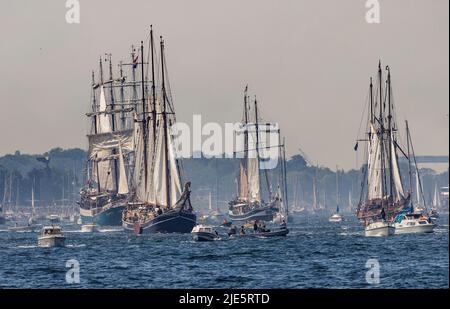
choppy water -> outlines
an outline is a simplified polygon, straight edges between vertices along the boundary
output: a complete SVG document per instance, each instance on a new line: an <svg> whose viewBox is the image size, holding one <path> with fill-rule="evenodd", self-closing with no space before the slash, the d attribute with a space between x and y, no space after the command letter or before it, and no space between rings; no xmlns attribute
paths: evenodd
<svg viewBox="0 0 450 309"><path fill-rule="evenodd" d="M221 241L198 243L192 241L190 235L153 235L136 237L114 229L105 229L97 233L81 233L76 225L64 225L68 245L64 248L37 248L37 233L10 233L0 226L0 288L372 288L449 288L448 216L439 218L439 225L433 234L411 235L397 235L386 238L367 238L363 236L360 225L353 219L339 224L329 223L325 217L296 217L294 223L289 226L291 232L286 238L252 239L226 239ZM378 259L380 266L380 282L377 286L366 283L366 263L368 259ZM66 260L77 259L80 265L80 284L68 284L65 280L67 269ZM227 230L220 230L224 235Z"/></svg>

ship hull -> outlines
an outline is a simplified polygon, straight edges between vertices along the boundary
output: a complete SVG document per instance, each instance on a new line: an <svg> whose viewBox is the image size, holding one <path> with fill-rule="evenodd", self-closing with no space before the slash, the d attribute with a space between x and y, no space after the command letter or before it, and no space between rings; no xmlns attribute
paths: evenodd
<svg viewBox="0 0 450 309"><path fill-rule="evenodd" d="M95 223L99 226L122 226L122 214L126 207L124 202L124 204L116 205L112 207L103 207L100 211L96 212L91 210L87 210L80 208L80 212L82 224L91 224Z"/></svg>
<svg viewBox="0 0 450 309"><path fill-rule="evenodd" d="M267 207L263 207L251 210L251 211L241 214L233 214L230 210L229 215L229 216L232 221L249 221L253 220L268 221L272 221L275 213L279 210L278 209L274 207L269 206Z"/></svg>
<svg viewBox="0 0 450 309"><path fill-rule="evenodd" d="M192 213L180 212L172 211L160 215L153 219L143 223L133 223L125 221L122 223L125 230L139 235L141 234L164 233L191 233L192 229L196 224L196 215Z"/></svg>

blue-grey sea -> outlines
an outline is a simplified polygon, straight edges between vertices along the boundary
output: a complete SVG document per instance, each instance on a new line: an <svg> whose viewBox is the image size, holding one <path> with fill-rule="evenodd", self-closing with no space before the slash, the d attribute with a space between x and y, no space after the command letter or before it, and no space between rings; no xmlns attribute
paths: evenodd
<svg viewBox="0 0 450 309"><path fill-rule="evenodd" d="M293 223L289 224L290 233L287 237L269 238L242 238L228 239L225 228L218 231L224 236L222 240L211 242L194 242L190 235L156 235L136 236L127 234L119 228L104 228L94 233L82 233L79 226L62 223L67 239L65 248L37 248L37 232L9 232L5 226L0 226L0 288L296 288L449 288L449 234L448 215L440 217L434 233L417 235L411 234L379 238L364 238L361 226L349 213L343 223L329 223L327 217L313 216L296 216ZM79 283L66 283L66 275L74 282L73 269L65 264L70 260L76 260L79 264ZM366 268L366 263L371 259L372 268ZM379 281L373 272L379 269ZM379 263L374 267L373 259Z"/></svg>

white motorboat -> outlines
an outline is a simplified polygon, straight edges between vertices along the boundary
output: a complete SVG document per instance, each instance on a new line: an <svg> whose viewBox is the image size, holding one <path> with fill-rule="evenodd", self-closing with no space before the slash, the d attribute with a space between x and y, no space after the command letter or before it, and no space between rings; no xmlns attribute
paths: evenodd
<svg viewBox="0 0 450 309"><path fill-rule="evenodd" d="M61 227L57 226L44 226L42 229L38 238L38 246L41 247L64 247L65 245L65 241L66 237L63 235Z"/></svg>
<svg viewBox="0 0 450 309"><path fill-rule="evenodd" d="M368 224L365 228L365 236L372 237L381 237L393 235L395 232L395 228L392 223L384 221L376 221Z"/></svg>
<svg viewBox="0 0 450 309"><path fill-rule="evenodd" d="M192 230L191 234L193 235L193 239L196 241L211 241L220 239L220 237L216 230L211 226L201 225L196 225Z"/></svg>
<svg viewBox="0 0 450 309"><path fill-rule="evenodd" d="M411 214L401 214L396 220L394 224L395 228L395 234L418 233L432 233L436 225L436 224L420 213L413 213Z"/></svg>
<svg viewBox="0 0 450 309"><path fill-rule="evenodd" d="M98 231L98 226L94 223L87 223L89 224L85 224L81 226L81 232L94 232Z"/></svg>

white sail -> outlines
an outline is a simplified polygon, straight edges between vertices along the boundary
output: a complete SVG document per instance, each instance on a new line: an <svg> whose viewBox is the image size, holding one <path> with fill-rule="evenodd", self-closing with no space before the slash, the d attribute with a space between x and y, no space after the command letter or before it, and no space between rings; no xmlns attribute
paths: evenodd
<svg viewBox="0 0 450 309"><path fill-rule="evenodd" d="M420 184L419 177L418 168L416 168L416 201L419 206L421 200L420 195Z"/></svg>
<svg viewBox="0 0 450 309"><path fill-rule="evenodd" d="M260 187L259 162L259 158L257 148L256 129L254 125L247 126L248 134L248 151L247 164L249 200L253 202L261 202ZM248 130L249 127L253 129Z"/></svg>
<svg viewBox="0 0 450 309"><path fill-rule="evenodd" d="M381 154L382 148L381 141L375 128L372 123L370 126L370 141L368 145L368 200L381 198L383 197L382 186L382 177Z"/></svg>
<svg viewBox="0 0 450 309"><path fill-rule="evenodd" d="M101 190L114 190L114 183L112 175L112 167L111 163L108 159L107 161L101 161L96 163L96 168L95 172L98 173L95 175L99 182L99 186ZM100 113L97 118L97 133L111 133L111 124L108 115L104 113ZM106 100L103 87L102 85L100 88L100 99L98 109L99 112L105 112L107 109ZM102 150L97 153L98 159L107 158L111 154L111 150Z"/></svg>
<svg viewBox="0 0 450 309"><path fill-rule="evenodd" d="M145 185L144 160L144 151L146 151L144 148L144 141L142 131L142 123L136 123L134 133L135 162L134 166L133 181L135 188L135 192L136 196L139 201L148 202L155 202L153 201L149 201L148 196L148 191Z"/></svg>
<svg viewBox="0 0 450 309"><path fill-rule="evenodd" d="M391 143L392 152L391 156L392 164L392 175L393 177L397 200L400 200L404 198L404 193L402 181L398 164L398 158L396 150L396 146L392 138L391 137L392 142Z"/></svg>
<svg viewBox="0 0 450 309"><path fill-rule="evenodd" d="M32 210L32 214L35 215L35 201L34 186L34 180L33 182L31 196L31 202Z"/></svg>
<svg viewBox="0 0 450 309"><path fill-rule="evenodd" d="M177 161L174 148L175 146L170 132L173 131L168 128L167 136L168 140L167 139L168 145L168 158L170 174L170 179L171 197L172 207L176 203L181 196L182 191L181 184L180 176L177 164Z"/></svg>
<svg viewBox="0 0 450 309"><path fill-rule="evenodd" d="M440 202L437 186L437 184L435 184L435 188L433 200L433 207L438 208L436 207L440 207Z"/></svg>
<svg viewBox="0 0 450 309"><path fill-rule="evenodd" d="M125 167L123 154L121 145L119 143L119 177L118 190L118 194L128 194L129 192L127 177Z"/></svg>

